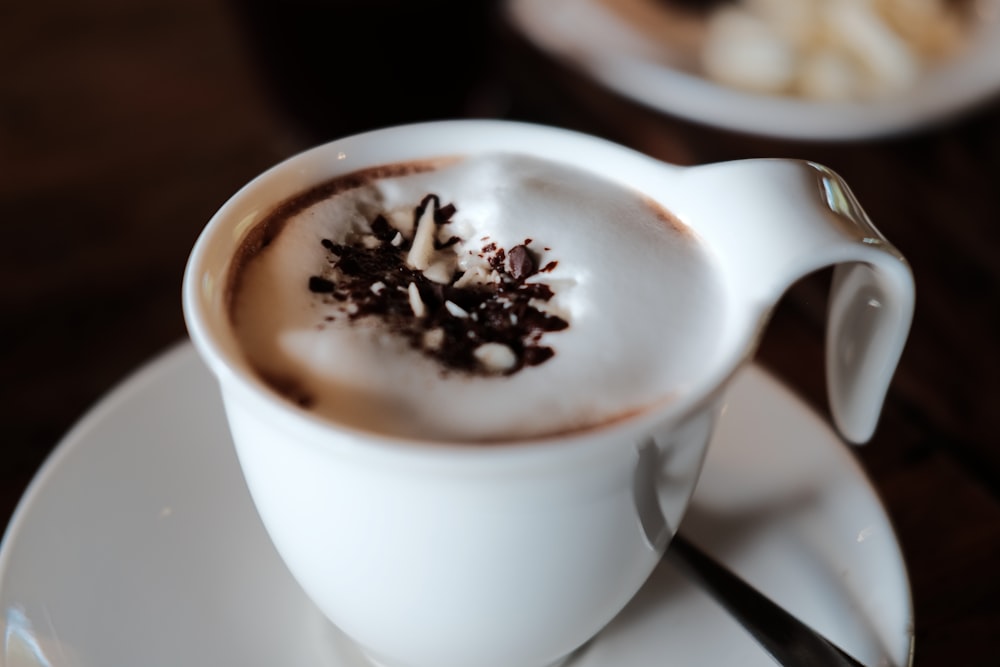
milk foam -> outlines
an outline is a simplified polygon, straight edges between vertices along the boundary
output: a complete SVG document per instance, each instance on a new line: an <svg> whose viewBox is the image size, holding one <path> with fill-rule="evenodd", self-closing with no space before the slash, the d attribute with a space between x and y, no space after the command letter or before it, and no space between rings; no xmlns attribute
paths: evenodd
<svg viewBox="0 0 1000 667"><path fill-rule="evenodd" d="M576 168L519 155L486 154L449 162L436 169L383 178L334 194L294 214L267 245L241 266L232 300L232 319L248 359L263 377L286 395L308 397L310 409L336 422L380 433L427 440L490 441L535 437L588 427L624 416L683 393L699 373L700 362L718 343L722 299L707 255L692 232L638 194ZM545 362L508 374L480 375L450 371L391 331L378 317L344 318L345 304L309 291L309 278L329 271L330 261L322 239L341 244L368 230L372 219L380 212L402 228L428 192L457 207L447 232L463 239L454 249L466 274L482 269L481 250L488 242L507 249L528 241L540 267L556 261L554 267L527 280L548 283L555 295L539 308L567 320L568 328L543 334L539 341L556 353Z"/></svg>

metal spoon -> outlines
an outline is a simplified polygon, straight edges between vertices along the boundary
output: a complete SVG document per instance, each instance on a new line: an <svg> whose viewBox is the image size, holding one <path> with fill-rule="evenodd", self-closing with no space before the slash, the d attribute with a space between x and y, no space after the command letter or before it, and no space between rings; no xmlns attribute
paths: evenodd
<svg viewBox="0 0 1000 667"><path fill-rule="evenodd" d="M678 533L670 543L665 556L695 580L738 620L771 655L778 664L788 667L865 667L824 637L797 619L732 572L714 560Z"/></svg>

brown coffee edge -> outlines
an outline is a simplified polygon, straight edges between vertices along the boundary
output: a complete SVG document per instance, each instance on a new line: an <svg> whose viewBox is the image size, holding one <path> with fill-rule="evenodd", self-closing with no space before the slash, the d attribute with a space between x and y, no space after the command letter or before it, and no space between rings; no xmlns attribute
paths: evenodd
<svg viewBox="0 0 1000 667"><path fill-rule="evenodd" d="M378 180L428 172L459 162L464 158L457 155L374 166L337 176L292 196L279 203L262 219L250 228L235 251L227 278L224 299L231 324L237 326L234 301L238 293L245 266L251 261L281 233L290 219L305 210L335 195L368 185ZM465 441L441 440L440 445L496 446L513 445L523 442L557 439L561 437L577 435L592 430L606 428L635 418L651 410L674 401L676 397L673 392L643 406L621 411L602 420L516 438L482 438ZM340 423L334 418L311 410L315 398L298 382L288 377L280 377L254 365L253 372L271 391L333 425ZM680 236L691 240L695 239L694 231L658 201L642 193L635 193L660 221ZM379 431L369 431L377 435Z"/></svg>
<svg viewBox="0 0 1000 667"><path fill-rule="evenodd" d="M291 218L333 196L368 185L376 181L388 178L396 178L432 171L460 161L463 156L444 156L435 158L379 165L339 175L291 196L280 202L259 221L252 226L240 241L234 253L225 283L223 300L231 323L235 326L235 300L239 290L245 267L279 236Z"/></svg>
<svg viewBox="0 0 1000 667"><path fill-rule="evenodd" d="M279 202L265 217L250 228L235 251L225 284L224 301L230 322L235 324L235 297L239 290L245 266L278 236L292 217L332 196L367 185L375 181L386 178L396 178L435 170L462 160L462 156L455 155L380 165L340 175ZM687 238L694 238L693 231L662 204L645 194L636 193L645 204L653 211L657 218L675 232Z"/></svg>
<svg viewBox="0 0 1000 667"><path fill-rule="evenodd" d="M651 209L658 220L665 224L669 229L688 240L694 240L696 236L692 229L662 204L649 196L641 193L637 193L645 205Z"/></svg>
<svg viewBox="0 0 1000 667"><path fill-rule="evenodd" d="M557 440L561 438L578 436L588 432L608 429L635 419L643 415L662 408L676 401L678 397L677 392L673 391L644 405L619 411L600 420L581 423L562 428L544 431L525 436L470 439L466 441L440 441L442 445L459 445L488 447L515 446L524 443L531 443ZM332 421L329 417L323 417L328 421Z"/></svg>
<svg viewBox="0 0 1000 667"><path fill-rule="evenodd" d="M298 381L293 378L268 372L255 367L255 372L264 385L281 399L298 407L314 417L336 428L344 428L382 438L419 446L446 447L515 447L523 444L553 442L563 438L579 436L592 431L605 430L638 418L645 414L662 409L678 400L678 392L672 391L642 406L622 410L597 421L587 421L557 429L541 431L527 435L487 437L463 439L453 438L426 439L410 438L390 432L360 426L315 409L315 397Z"/></svg>

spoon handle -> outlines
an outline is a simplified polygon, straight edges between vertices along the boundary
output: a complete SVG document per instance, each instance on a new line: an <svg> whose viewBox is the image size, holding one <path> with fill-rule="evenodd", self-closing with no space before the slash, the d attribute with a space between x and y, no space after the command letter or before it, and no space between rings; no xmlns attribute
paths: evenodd
<svg viewBox="0 0 1000 667"><path fill-rule="evenodd" d="M865 667L824 637L797 619L743 580L707 555L678 533L670 543L665 556L694 579L737 619L772 656L778 664L788 667Z"/></svg>

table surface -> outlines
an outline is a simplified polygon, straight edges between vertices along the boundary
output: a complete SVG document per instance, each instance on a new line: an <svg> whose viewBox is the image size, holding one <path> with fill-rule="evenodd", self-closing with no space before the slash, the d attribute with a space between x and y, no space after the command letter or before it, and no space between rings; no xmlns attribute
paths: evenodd
<svg viewBox="0 0 1000 667"><path fill-rule="evenodd" d="M477 116L514 118L563 125L608 137L681 165L760 156L805 158L825 164L845 177L875 222L908 258L916 275L918 302L912 333L874 441L855 452L887 505L908 563L915 605L916 665L997 665L1000 643L1000 379L1000 103L991 103L940 126L885 140L832 144L777 141L730 134L659 115L626 102L545 58L498 22L493 4L431 1L425 3L301 1L286 3L179 0L93 0L87 3L43 0L0 8L0 282L0 408L7 433L0 442L0 526L7 521L27 483L61 436L102 394L148 358L185 336L178 293L185 259L202 225L230 194L265 167L311 144L370 127L438 117ZM795 285L780 304L762 342L759 359L825 414L822 340L829 275L821 272ZM468 29L444 31L440 22L457 13ZM408 14L399 21L383 21L389 11Z"/></svg>

